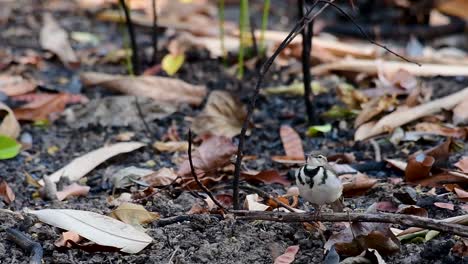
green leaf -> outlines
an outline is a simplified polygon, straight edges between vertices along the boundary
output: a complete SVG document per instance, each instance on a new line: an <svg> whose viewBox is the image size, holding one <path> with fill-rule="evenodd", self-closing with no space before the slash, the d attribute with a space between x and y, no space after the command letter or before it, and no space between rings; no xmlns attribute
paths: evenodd
<svg viewBox="0 0 468 264"><path fill-rule="evenodd" d="M425 236L425 241L429 241L439 235L440 232L438 231L433 230L429 230Z"/></svg>
<svg viewBox="0 0 468 264"><path fill-rule="evenodd" d="M161 65L162 63L162 68L167 74L171 76L175 74L181 67L183 64L185 60L185 56L183 54L177 55L167 54L162 60Z"/></svg>
<svg viewBox="0 0 468 264"><path fill-rule="evenodd" d="M324 125L312 126L308 128L307 135L311 137L315 136L319 133L326 133L330 132L332 128L331 124L326 124Z"/></svg>
<svg viewBox="0 0 468 264"><path fill-rule="evenodd" d="M331 107L327 112L323 113L323 116L327 118L337 119L350 118L354 117L357 115L356 111L350 110L344 107L338 106L339 105L335 105Z"/></svg>
<svg viewBox="0 0 468 264"><path fill-rule="evenodd" d="M21 146L21 145L16 142L17 141L9 137L2 135L0 135L0 160L9 159L14 157L20 152Z"/></svg>

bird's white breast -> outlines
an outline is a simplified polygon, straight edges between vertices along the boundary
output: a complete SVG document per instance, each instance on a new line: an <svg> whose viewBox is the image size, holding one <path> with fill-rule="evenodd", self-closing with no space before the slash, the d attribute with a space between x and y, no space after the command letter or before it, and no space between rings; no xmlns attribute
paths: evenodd
<svg viewBox="0 0 468 264"><path fill-rule="evenodd" d="M312 189L309 183L311 179L302 174L302 183L296 176L296 183L298 186L300 194L303 198L311 203L321 205L335 202L337 200L341 197L342 193L342 184L340 179L331 171L327 171L325 180L324 170L325 170L322 166L313 179L314 185L313 183ZM299 175L302 170L298 170Z"/></svg>

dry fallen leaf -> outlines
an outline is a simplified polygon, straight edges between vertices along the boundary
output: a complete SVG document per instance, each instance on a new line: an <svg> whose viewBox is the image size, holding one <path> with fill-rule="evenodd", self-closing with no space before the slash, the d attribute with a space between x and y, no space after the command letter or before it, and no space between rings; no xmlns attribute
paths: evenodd
<svg viewBox="0 0 468 264"><path fill-rule="evenodd" d="M456 106L455 107L453 110L453 121L454 125L464 124L468 123L468 100L464 100Z"/></svg>
<svg viewBox="0 0 468 264"><path fill-rule="evenodd" d="M162 168L157 171L143 177L142 180L149 184L149 185L154 187L159 186L163 186L168 185L174 182L177 177L177 175L172 168Z"/></svg>
<svg viewBox="0 0 468 264"><path fill-rule="evenodd" d="M291 158L300 160L300 159L304 160L305 155L304 152L301 138L300 137L296 131L291 127L286 125L282 125L280 128L280 135L283 146L284 149L287 157L291 157Z"/></svg>
<svg viewBox="0 0 468 264"><path fill-rule="evenodd" d="M289 186L291 183L277 171L275 170L265 170L260 172L254 171L245 171L241 172L241 178L247 180L245 181L254 182L260 182L266 184L271 184L276 183L281 184L284 186Z"/></svg>
<svg viewBox="0 0 468 264"><path fill-rule="evenodd" d="M153 148L161 152L187 152L188 150L188 142L186 141L171 141L165 142L161 141L157 141L153 143Z"/></svg>
<svg viewBox="0 0 468 264"><path fill-rule="evenodd" d="M4 135L15 139L19 136L20 130L20 125L15 116L13 112L8 106L1 102L0 103L0 113L4 111L7 112L3 119L0 123L0 135Z"/></svg>
<svg viewBox="0 0 468 264"><path fill-rule="evenodd" d="M232 138L240 133L246 114L245 108L236 97L225 91L213 91L209 96L204 109L200 114L193 119L191 127L194 132L200 135L205 133Z"/></svg>
<svg viewBox="0 0 468 264"><path fill-rule="evenodd" d="M5 203L10 204L15 200L15 195L13 191L10 187L5 180L2 180L1 184L0 182L0 197L2 197L5 202Z"/></svg>
<svg viewBox="0 0 468 264"><path fill-rule="evenodd" d="M362 110L356 118L355 121L354 126L357 127L370 120L383 112L387 112L392 110L397 105L398 101L395 96L383 96L381 97L377 97L372 99L368 102L362 105Z"/></svg>
<svg viewBox="0 0 468 264"><path fill-rule="evenodd" d="M37 86L35 82L26 79L21 76L17 75L13 76L9 75L0 75L0 92L2 92L8 96L12 96L21 95L35 90L36 86Z"/></svg>
<svg viewBox="0 0 468 264"><path fill-rule="evenodd" d="M152 242L152 238L143 232L136 229L131 225L122 222L110 217L87 211L64 209L45 209L43 210L29 210L28 212L38 217L40 221L59 228L76 232L81 236L100 245L108 246L118 248L123 252L133 254L139 252Z"/></svg>
<svg viewBox="0 0 468 264"><path fill-rule="evenodd" d="M349 197L363 194L364 193L371 188L377 183L377 179L373 179L368 177L366 174L358 173L356 174L348 174L340 175L339 177L341 180L343 184L343 194L345 197Z"/></svg>
<svg viewBox="0 0 468 264"><path fill-rule="evenodd" d="M290 246L286 249L285 253L279 256L275 259L274 264L290 264L294 262L295 258L296 255L299 250L299 246L295 245L296 246Z"/></svg>
<svg viewBox="0 0 468 264"><path fill-rule="evenodd" d="M100 164L110 158L116 155L133 151L146 145L139 142L122 142L112 145L103 147L90 152L80 157L73 160L67 165L49 176L51 181L55 182L59 181L61 177L65 177L72 181L77 181ZM41 179L40 184L42 185L45 183Z"/></svg>
<svg viewBox="0 0 468 264"><path fill-rule="evenodd" d="M458 162L453 165L462 171L462 172L467 173L468 173L468 156L465 156L461 158Z"/></svg>
<svg viewBox="0 0 468 264"><path fill-rule="evenodd" d="M435 201L434 206L441 208L446 209L453 211L455 207L454 204L450 203L436 202Z"/></svg>
<svg viewBox="0 0 468 264"><path fill-rule="evenodd" d="M466 202L467 200L468 202L468 191L466 191L460 188L455 187L454 190L455 194L456 194L458 199Z"/></svg>
<svg viewBox="0 0 468 264"><path fill-rule="evenodd" d="M14 113L18 120L36 121L49 120L54 120L58 118L58 113L63 112L68 101L69 94L64 93L60 93L52 97L46 98L26 104L18 108L14 109Z"/></svg>
<svg viewBox="0 0 468 264"><path fill-rule="evenodd" d="M71 196L87 196L91 187L87 186L80 185L76 183L72 183L71 185L65 186L62 190L57 192L57 198L60 202Z"/></svg>
<svg viewBox="0 0 468 264"><path fill-rule="evenodd" d="M193 85L177 79L163 77L149 76L140 76L136 77L132 76L116 75L94 72L86 72L81 74L81 80L84 86L101 86L105 88L123 93L132 95L149 97L159 102L168 102L176 104L187 103L194 105L198 105L204 100L206 93L206 87L199 85Z"/></svg>
<svg viewBox="0 0 468 264"><path fill-rule="evenodd" d="M416 124L414 131L423 132L427 133L428 134L432 134L444 136L449 137L464 139L467 135L467 131L463 128L446 126L439 124L427 122L424 122Z"/></svg>
<svg viewBox="0 0 468 264"><path fill-rule="evenodd" d="M68 241L76 242L74 243L79 243L82 239L82 238L78 233L71 231L65 231L67 232L63 232L58 240L54 242L54 245L57 247L72 247L71 243Z"/></svg>
<svg viewBox="0 0 468 264"><path fill-rule="evenodd" d="M193 165L196 172L199 176L207 174L214 171L219 168L229 163L231 157L237 150L236 146L232 143L231 139L226 137L220 136L211 136L211 137L203 141L201 145L194 152L192 156ZM187 159L181 164L177 173L179 176L192 178L189 161Z"/></svg>
<svg viewBox="0 0 468 264"><path fill-rule="evenodd" d="M435 161L434 157L421 153L417 155L413 155L409 157L407 165L405 169L405 180L408 182L416 182L420 180L428 178L431 175L430 172Z"/></svg>
<svg viewBox="0 0 468 264"><path fill-rule="evenodd" d="M159 214L147 211L142 205L130 203L123 203L117 208L108 215L123 222L131 225L140 230L145 230L140 224L146 224L158 219L159 219Z"/></svg>
<svg viewBox="0 0 468 264"><path fill-rule="evenodd" d="M358 141L366 139L394 129L398 127L420 118L426 116L439 112L444 109L451 109L461 102L468 98L468 87L460 91L442 98L414 107L396 110L396 111L382 118L374 125L370 129L367 126L365 130L361 131L364 124L355 131L355 140Z"/></svg>
<svg viewBox="0 0 468 264"><path fill-rule="evenodd" d="M390 230L389 228L389 224L381 223L367 223L353 222L349 227L331 236L324 246L326 249L330 250L331 246L335 245L336 250L340 255L355 256L360 254L364 250L371 248L377 250L380 254L389 255L398 252L400 247L400 242Z"/></svg>
<svg viewBox="0 0 468 264"><path fill-rule="evenodd" d="M258 194L251 194L247 195L244 202L244 206L247 210L252 211L266 211L269 207L269 206L259 202L260 200Z"/></svg>
<svg viewBox="0 0 468 264"><path fill-rule="evenodd" d="M52 52L58 56L64 65L73 67L79 63L78 59L69 42L67 33L58 23L49 12L43 15L43 26L40 32L40 41L41 47Z"/></svg>

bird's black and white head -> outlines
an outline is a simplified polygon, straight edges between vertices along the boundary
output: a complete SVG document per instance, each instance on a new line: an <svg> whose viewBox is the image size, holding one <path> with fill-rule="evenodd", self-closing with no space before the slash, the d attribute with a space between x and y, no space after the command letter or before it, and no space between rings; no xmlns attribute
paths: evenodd
<svg viewBox="0 0 468 264"><path fill-rule="evenodd" d="M328 161L326 157L320 154L316 155L310 154L312 155L308 155L307 160L307 166L310 167L314 168L316 167L323 166L328 163Z"/></svg>

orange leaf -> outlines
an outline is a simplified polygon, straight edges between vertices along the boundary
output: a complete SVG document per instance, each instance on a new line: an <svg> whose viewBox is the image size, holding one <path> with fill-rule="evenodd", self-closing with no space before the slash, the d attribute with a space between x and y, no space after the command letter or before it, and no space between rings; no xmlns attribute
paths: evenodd
<svg viewBox="0 0 468 264"><path fill-rule="evenodd" d="M304 152L301 139L297 132L292 128L291 127L286 125L282 125L280 129L280 135L283 146L285 150L286 156L293 158L299 159L303 159L305 155Z"/></svg>

